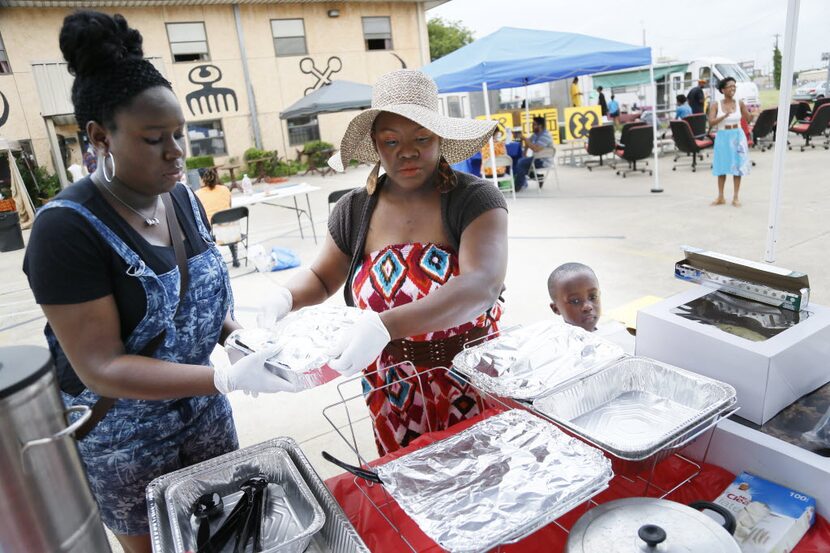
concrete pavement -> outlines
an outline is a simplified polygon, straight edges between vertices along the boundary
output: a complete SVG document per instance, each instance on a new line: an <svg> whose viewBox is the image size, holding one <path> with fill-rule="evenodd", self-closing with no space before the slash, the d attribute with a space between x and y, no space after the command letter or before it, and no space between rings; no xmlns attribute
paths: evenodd
<svg viewBox="0 0 830 553"><path fill-rule="evenodd" d="M541 192L532 188L510 201L509 261L504 324L525 323L551 316L545 281L552 268L570 260L592 265L599 278L605 310L647 295L668 296L689 286L673 278L673 263L680 258L680 245L688 244L760 261L765 248L773 153L752 152L757 165L744 181L741 193L743 207L709 206L717 187L705 161L694 174L686 166L672 172L670 155L659 160L663 194L651 194L651 178L634 174L623 180L607 168L559 167L560 189L551 180ZM830 303L830 281L826 253L830 246L830 195L826 192L829 152L821 148L801 153L797 150L787 153L777 265L809 273L814 303ZM235 392L231 396L241 443L244 447L276 436L294 436L324 478L340 472L322 460L319 453L323 448L349 461L348 449L322 415L323 408L341 401L336 383L295 395L281 394L251 398ZM44 345L42 313L34 302L21 269L23 251L0 254L0 345L25 344ZM251 243L293 248L307 267L318 250L310 238L300 239L295 214L272 206L256 205L251 208ZM253 326L260 296L270 283L286 283L297 270L260 274L251 265L231 270L238 320ZM311 195L311 206L321 243L326 231L328 193L364 184L369 168L363 167L330 177L297 177L293 180L322 188ZM349 402L361 451L370 459L376 456L366 412L358 398ZM336 424L345 427L346 418L342 408L330 410ZM354 382L344 387L344 396L358 395L359 389ZM329 301L343 303L340 292ZM727 199L731 200L731 182L727 182Z"/></svg>

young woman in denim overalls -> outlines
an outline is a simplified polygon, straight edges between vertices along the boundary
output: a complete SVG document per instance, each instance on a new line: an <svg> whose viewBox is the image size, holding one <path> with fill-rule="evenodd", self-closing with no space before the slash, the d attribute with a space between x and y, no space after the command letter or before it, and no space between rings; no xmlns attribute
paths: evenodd
<svg viewBox="0 0 830 553"><path fill-rule="evenodd" d="M244 358L232 366L210 367L210 353L239 325L234 321L232 294L224 261L211 239L201 206L188 188L182 185L184 116L170 85L142 55L140 35L121 17L92 12L78 12L65 18L59 43L75 79L72 94L76 118L100 156L96 172L66 189L41 210L33 229L24 264L33 291L47 318L46 337L55 360L65 405L94 406L101 397L118 398L94 428L78 444L104 523L113 531L127 553L151 551L144 491L147 484L158 476L239 447L227 395L230 391L271 392L288 390L282 380L270 374L262 365L269 352ZM181 276L171 242L184 238L188 287L180 294ZM175 228L169 228L167 205L173 207Z"/></svg>

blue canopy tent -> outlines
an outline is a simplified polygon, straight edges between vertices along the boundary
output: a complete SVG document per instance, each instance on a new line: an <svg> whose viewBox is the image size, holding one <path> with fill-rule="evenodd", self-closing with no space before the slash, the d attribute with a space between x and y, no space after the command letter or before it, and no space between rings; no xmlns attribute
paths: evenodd
<svg viewBox="0 0 830 553"><path fill-rule="evenodd" d="M480 91L484 92L486 115L491 116L487 90L525 86L600 72L642 66L652 66L651 48L633 45L580 34L504 27L497 31L473 42L423 67L422 71L434 78L441 93ZM655 183L653 191L660 191L657 169L655 165ZM654 118L656 146L656 113ZM491 154L491 161L495 165L495 156Z"/></svg>

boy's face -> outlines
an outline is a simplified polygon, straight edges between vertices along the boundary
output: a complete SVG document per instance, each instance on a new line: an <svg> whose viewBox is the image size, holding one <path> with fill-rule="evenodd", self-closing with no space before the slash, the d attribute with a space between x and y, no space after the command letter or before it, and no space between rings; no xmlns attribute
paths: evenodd
<svg viewBox="0 0 830 553"><path fill-rule="evenodd" d="M566 275L558 282L550 305L554 313L561 315L568 324L581 327L587 331L593 332L601 314L601 307L599 285L594 275L586 272L579 272Z"/></svg>

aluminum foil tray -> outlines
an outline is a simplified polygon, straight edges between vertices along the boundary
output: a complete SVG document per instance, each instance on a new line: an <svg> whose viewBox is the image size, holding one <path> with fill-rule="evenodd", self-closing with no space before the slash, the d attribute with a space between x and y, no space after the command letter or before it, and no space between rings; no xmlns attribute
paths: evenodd
<svg viewBox="0 0 830 553"><path fill-rule="evenodd" d="M168 519L171 523L174 545L177 551L195 551L199 521L192 515L192 506L201 495L215 492L222 496L225 510L223 515L211 521L211 533L219 527L242 495L239 490L242 483L259 474L265 475L269 481L262 532L263 553L302 553L315 533L322 527L325 521L325 515L286 452L279 447L249 455L244 459L212 464L172 482L165 492ZM222 553L233 551L233 544L229 543Z"/></svg>
<svg viewBox="0 0 830 553"><path fill-rule="evenodd" d="M730 385L646 358L629 357L619 361L533 402L534 409L618 458L630 461L642 461L667 450L715 421L716 417L733 406L736 400L736 390Z"/></svg>
<svg viewBox="0 0 830 553"><path fill-rule="evenodd" d="M346 517L295 441L289 438L277 438L165 475L154 480L149 484L146 491L153 553L166 553L184 551L176 548L164 493L173 485L185 479L194 478L203 471L223 464L234 465L250 464L250 459L264 452L283 451L288 455L300 477L322 510L325 521L321 529L313 535L303 551L307 553L369 553L368 549Z"/></svg>
<svg viewBox="0 0 830 553"><path fill-rule="evenodd" d="M430 538L449 551L461 553L486 551L500 544L517 540L540 528L605 489L613 476L610 461L598 450L566 434L548 422L524 410L510 410L482 421L459 433L378 467L378 475L386 488L400 506Z"/></svg>
<svg viewBox="0 0 830 553"><path fill-rule="evenodd" d="M320 305L305 308L288 315L272 329L255 328L238 330L230 335L226 341L226 348L232 361L246 355L264 348L280 346L280 351L266 362L266 367L273 373L303 389L315 387L337 378L339 374L328 366L329 357L327 352L332 340L345 328L353 324L361 313L360 309L342 306Z"/></svg>
<svg viewBox="0 0 830 553"><path fill-rule="evenodd" d="M456 369L469 378L476 387L494 395L522 400L531 400L544 395L561 386L581 376L624 356L622 348L582 329L556 320L549 320L505 331L493 339L465 349L454 358L453 364Z"/></svg>

